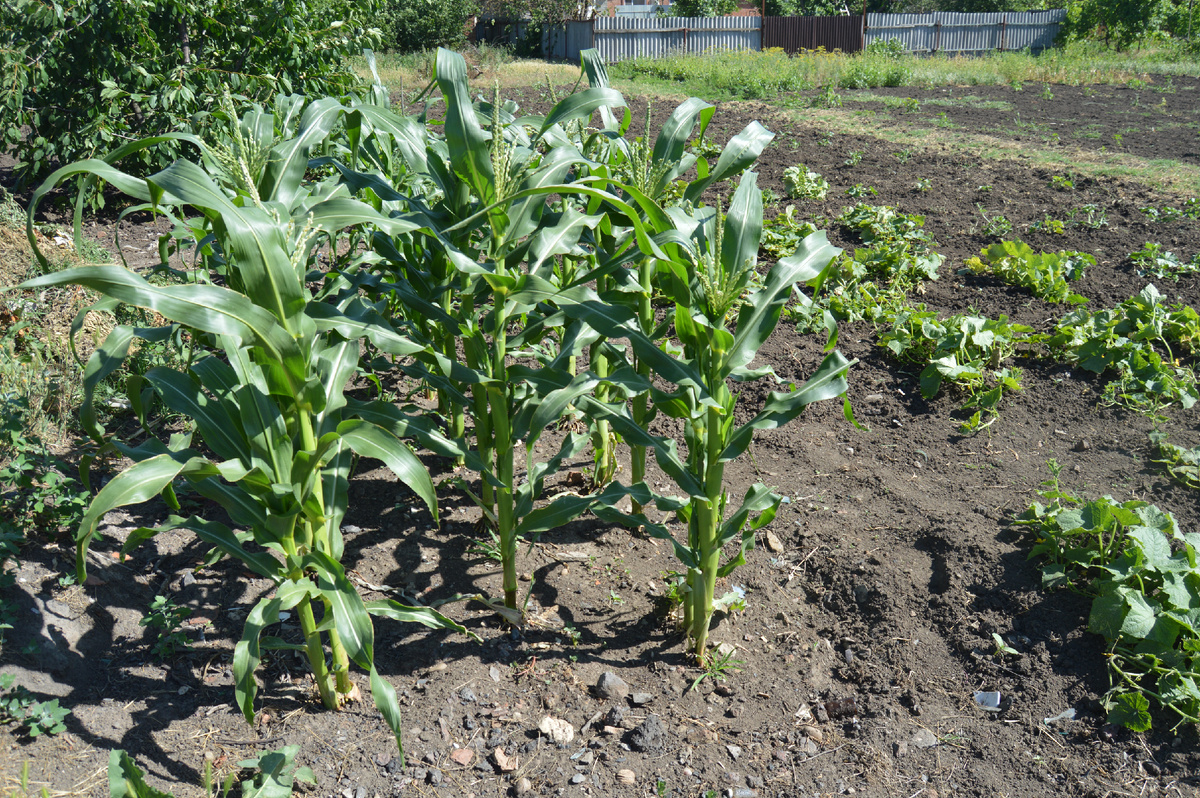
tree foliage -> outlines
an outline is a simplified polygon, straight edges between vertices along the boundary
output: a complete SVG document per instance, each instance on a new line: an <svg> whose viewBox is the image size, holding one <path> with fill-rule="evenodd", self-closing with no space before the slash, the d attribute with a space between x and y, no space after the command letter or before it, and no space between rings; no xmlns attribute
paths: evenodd
<svg viewBox="0 0 1200 798"><path fill-rule="evenodd" d="M737 8L737 0L675 0L671 6L671 14L686 17L717 17L733 13Z"/></svg>
<svg viewBox="0 0 1200 798"><path fill-rule="evenodd" d="M341 94L356 83L355 75L344 65L344 57L377 43L377 33L367 27L374 4L329 0L0 0L0 142L18 156L17 175L24 184L40 178L58 163L99 156L131 140L194 127L201 123L224 87L257 101L278 93ZM167 164L181 153L177 141L158 148L146 148L124 164L151 170Z"/></svg>
<svg viewBox="0 0 1200 798"><path fill-rule="evenodd" d="M405 52L432 49L442 46L453 48L461 46L465 42L467 31L466 24L468 19L477 12L479 4L474 0L382 0L377 22L383 33L383 46Z"/></svg>
<svg viewBox="0 0 1200 798"><path fill-rule="evenodd" d="M766 0L766 12L768 16L830 16L861 13L861 2L856 4L849 0Z"/></svg>

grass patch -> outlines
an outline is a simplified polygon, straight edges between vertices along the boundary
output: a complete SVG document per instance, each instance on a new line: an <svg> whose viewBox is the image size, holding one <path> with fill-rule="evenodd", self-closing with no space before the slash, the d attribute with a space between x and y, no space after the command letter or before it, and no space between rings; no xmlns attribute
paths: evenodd
<svg viewBox="0 0 1200 798"><path fill-rule="evenodd" d="M502 89L540 85L544 87L548 78L556 87L573 85L580 77L581 71L578 65L515 58L508 49L482 44L463 53L468 62L469 84L472 88L490 88L497 82ZM376 53L376 68L381 82L394 92L403 92L406 96L419 92L432 80L435 51L424 51L415 53ZM366 58L351 59L354 70L365 80L371 80L371 73Z"/></svg>
<svg viewBox="0 0 1200 798"><path fill-rule="evenodd" d="M1105 84L1165 85L1171 76L1200 76L1200 60L1178 47L1145 48L1137 53L1115 53L1089 43L1077 43L1037 55L1009 52L970 56L938 54L931 57L908 55L895 58L885 54L847 54L816 51L790 57L778 48L765 51L730 51L675 55L663 58L638 58L610 65L612 77L638 83L640 87L673 84L684 91L713 100L737 98L759 99L826 86L846 88L872 88L881 86L1020 85L1025 83L1082 85Z"/></svg>

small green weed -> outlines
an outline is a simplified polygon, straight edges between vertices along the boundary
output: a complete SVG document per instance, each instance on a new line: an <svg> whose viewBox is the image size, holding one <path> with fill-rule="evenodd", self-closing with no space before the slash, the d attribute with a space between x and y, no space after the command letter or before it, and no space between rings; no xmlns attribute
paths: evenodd
<svg viewBox="0 0 1200 798"><path fill-rule="evenodd" d="M70 710L59 706L58 698L47 701L39 701L21 685L14 686L16 676L12 674L0 674L0 724L16 724L28 737L35 738L45 734L53 736L64 732L66 728L64 720L70 714Z"/></svg>
<svg viewBox="0 0 1200 798"><path fill-rule="evenodd" d="M1136 268L1139 275L1144 277L1151 276L1161 279L1169 279L1178 283L1180 276L1200 272L1200 255L1195 256L1191 261L1183 262L1172 252L1165 251L1161 244L1146 242L1143 248L1130 254L1129 258Z"/></svg>
<svg viewBox="0 0 1200 798"><path fill-rule="evenodd" d="M740 671L745 664L743 660L732 658L735 652L731 647L720 650L709 661L700 675L694 679L687 692L693 691L706 679L718 683L726 681L733 672Z"/></svg>
<svg viewBox="0 0 1200 798"><path fill-rule="evenodd" d="M192 613L191 609L176 605L171 597L157 595L149 607L149 613L138 622L140 626L150 628L156 632L156 638L151 647L151 652L155 659L165 660L178 654L191 650L186 632L182 630L182 624Z"/></svg>

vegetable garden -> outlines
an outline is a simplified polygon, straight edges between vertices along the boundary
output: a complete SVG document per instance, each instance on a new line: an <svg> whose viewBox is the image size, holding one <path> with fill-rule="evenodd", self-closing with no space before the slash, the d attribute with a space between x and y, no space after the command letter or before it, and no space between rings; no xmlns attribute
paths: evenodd
<svg viewBox="0 0 1200 798"><path fill-rule="evenodd" d="M591 57L580 86L530 88L530 101L471 91L461 57L439 51L434 82L410 113L394 110L382 85L342 99L280 96L263 108L224 102L204 134L168 133L59 170L31 195L28 234L38 273L7 295L6 353L30 361L37 307L89 290L69 333L84 348L79 482L92 496L46 487L76 474L29 441L20 422L39 410L10 400L9 503L42 537L8 533L4 660L23 687L1 682L12 741L1 772L19 789L104 793L97 775L113 754L114 794L150 795L139 776L181 795L242 781L243 795L315 780L318 794L872 794L1169 790L1195 773L1200 636L1195 423L1200 253L1194 198L1152 191L1081 162L1077 171L971 158L929 141L910 149L873 134L823 131L777 107L626 98ZM74 181L107 194L147 243L127 262L57 269L39 214ZM166 141L187 157L145 178L121 170ZM1197 81L1180 78L1174 119L1195 133ZM83 195L74 210L78 251L85 226ZM46 768L65 761L70 785ZM51 528L78 517L64 540ZM1194 174L1195 151L1175 156Z"/></svg>

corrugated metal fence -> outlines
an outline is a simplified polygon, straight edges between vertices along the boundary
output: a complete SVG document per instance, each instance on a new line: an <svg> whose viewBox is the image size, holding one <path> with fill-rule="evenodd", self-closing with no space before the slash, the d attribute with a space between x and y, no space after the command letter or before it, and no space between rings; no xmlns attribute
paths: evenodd
<svg viewBox="0 0 1200 798"><path fill-rule="evenodd" d="M925 52L975 53L994 50L1019 50L1027 48L1038 51L1051 47L1065 18L1066 10L1056 10L1013 13L987 13L871 14L867 15L864 39L867 44L877 40L900 39L906 51Z"/></svg>
<svg viewBox="0 0 1200 798"><path fill-rule="evenodd" d="M859 16L844 16L781 17L766 17L763 21L762 45L764 49L778 47L791 54L804 50L815 50L822 46L826 51L840 50L846 53L858 52L863 46L863 18Z"/></svg>
<svg viewBox="0 0 1200 798"><path fill-rule="evenodd" d="M593 21L594 46L605 61L610 63L636 57L657 57L678 53L702 53L713 50L762 50L762 17L727 17L705 18L671 17L647 18L600 17Z"/></svg>
<svg viewBox="0 0 1200 798"><path fill-rule="evenodd" d="M993 50L1042 50L1052 46L1066 13L1061 9L1041 12L995 13L867 14L865 25L861 16L819 17L725 17L711 18L615 16L598 18L543 30L541 46L544 57L578 62L581 50L596 48L607 63L638 57L658 57L676 53L701 53L717 50L758 50L778 46L790 53L822 47L829 51L857 52L873 41L898 38L908 52L976 53ZM489 41L511 41L524 35L526 23L480 22L476 29L476 38Z"/></svg>

